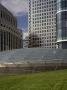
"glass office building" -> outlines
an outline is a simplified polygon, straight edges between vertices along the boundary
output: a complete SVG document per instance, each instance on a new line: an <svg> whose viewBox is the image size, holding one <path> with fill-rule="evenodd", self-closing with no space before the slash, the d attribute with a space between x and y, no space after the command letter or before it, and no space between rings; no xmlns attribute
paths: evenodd
<svg viewBox="0 0 67 90"><path fill-rule="evenodd" d="M57 0L57 43L59 48L63 48L66 49L67 47L67 0Z"/></svg>

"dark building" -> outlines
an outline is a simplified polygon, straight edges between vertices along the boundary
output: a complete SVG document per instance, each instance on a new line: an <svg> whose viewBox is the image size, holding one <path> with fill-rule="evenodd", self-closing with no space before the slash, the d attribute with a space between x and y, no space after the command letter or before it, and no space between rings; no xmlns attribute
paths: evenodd
<svg viewBox="0 0 67 90"><path fill-rule="evenodd" d="M13 49L17 49L22 47L22 35L21 31L17 29L17 21L15 17L16 16L11 15L13 14L9 12L5 7L0 4L0 51L11 50Z"/></svg>
<svg viewBox="0 0 67 90"><path fill-rule="evenodd" d="M67 49L67 0L57 0L57 43L59 48Z"/></svg>

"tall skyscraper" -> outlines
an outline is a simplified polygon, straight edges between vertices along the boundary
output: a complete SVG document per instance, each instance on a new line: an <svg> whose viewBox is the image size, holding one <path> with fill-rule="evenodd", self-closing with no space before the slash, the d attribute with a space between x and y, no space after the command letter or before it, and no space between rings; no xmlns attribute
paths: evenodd
<svg viewBox="0 0 67 90"><path fill-rule="evenodd" d="M41 39L39 39L43 41L40 41L40 46L40 47L49 48L56 48L56 0L29 0L29 12L28 19L29 23L28 24L29 33L32 33L32 31L35 35L35 33L41 37Z"/></svg>
<svg viewBox="0 0 67 90"><path fill-rule="evenodd" d="M57 0L57 43L59 48L66 48L67 50L67 0Z"/></svg>

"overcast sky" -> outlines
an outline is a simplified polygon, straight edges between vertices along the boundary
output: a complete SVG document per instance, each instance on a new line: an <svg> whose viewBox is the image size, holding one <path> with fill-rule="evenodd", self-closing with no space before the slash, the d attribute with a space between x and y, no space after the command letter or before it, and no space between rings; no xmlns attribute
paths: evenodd
<svg viewBox="0 0 67 90"><path fill-rule="evenodd" d="M19 27L21 27L23 31L27 31L28 23L28 16L27 18L28 14L28 0L1 0L1 3L9 10L17 17Z"/></svg>

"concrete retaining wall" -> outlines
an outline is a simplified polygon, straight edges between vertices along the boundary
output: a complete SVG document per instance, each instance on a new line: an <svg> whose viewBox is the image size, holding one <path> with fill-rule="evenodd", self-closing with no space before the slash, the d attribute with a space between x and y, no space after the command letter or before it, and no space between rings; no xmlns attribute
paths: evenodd
<svg viewBox="0 0 67 90"><path fill-rule="evenodd" d="M26 73L39 72L49 70L54 70L63 69L67 69L67 63L63 63L59 64L49 63L51 64L33 64L22 66L24 65L13 65L13 67L11 66L0 67L0 74L19 74Z"/></svg>

